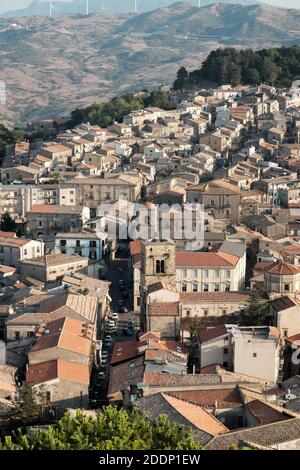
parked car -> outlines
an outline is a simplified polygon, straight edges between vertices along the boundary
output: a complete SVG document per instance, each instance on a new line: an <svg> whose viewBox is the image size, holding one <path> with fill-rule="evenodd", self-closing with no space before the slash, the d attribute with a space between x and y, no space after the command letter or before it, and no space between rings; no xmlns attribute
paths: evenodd
<svg viewBox="0 0 300 470"><path fill-rule="evenodd" d="M113 339L112 341L112 337L111 335L107 335L104 339L103 343L105 344L103 345L111 346Z"/></svg>
<svg viewBox="0 0 300 470"><path fill-rule="evenodd" d="M98 409L100 406L100 401L96 399L89 399L89 408L94 409Z"/></svg>
<svg viewBox="0 0 300 470"><path fill-rule="evenodd" d="M111 314L110 312L109 318L113 321L115 322L119 320L119 316L118 313L114 312L112 312Z"/></svg>
<svg viewBox="0 0 300 470"><path fill-rule="evenodd" d="M135 324L135 322L136 320L134 316L132 316L128 318L128 325L132 325L133 327Z"/></svg>
<svg viewBox="0 0 300 470"><path fill-rule="evenodd" d="M105 328L111 328L115 327L115 321L113 320L107 320L105 324Z"/></svg>
<svg viewBox="0 0 300 470"><path fill-rule="evenodd" d="M101 363L101 367L106 367L107 365L107 358L101 358L100 365Z"/></svg>
<svg viewBox="0 0 300 470"><path fill-rule="evenodd" d="M106 376L105 372L101 371L99 372L98 373L98 379L101 380L105 380Z"/></svg>
<svg viewBox="0 0 300 470"><path fill-rule="evenodd" d="M129 299L130 297L129 292L128 291L124 291L122 294L123 299Z"/></svg>
<svg viewBox="0 0 300 470"><path fill-rule="evenodd" d="M101 353L101 360L103 358L107 358L109 355L108 351L104 350L102 350Z"/></svg>

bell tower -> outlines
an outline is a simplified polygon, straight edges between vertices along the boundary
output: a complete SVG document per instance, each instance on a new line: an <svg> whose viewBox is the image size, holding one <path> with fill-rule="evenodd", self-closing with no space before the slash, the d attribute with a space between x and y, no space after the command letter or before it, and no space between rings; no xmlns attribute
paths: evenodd
<svg viewBox="0 0 300 470"><path fill-rule="evenodd" d="M175 247L175 242L171 240L165 240L161 241L155 240L149 240L151 241L144 242L142 246L142 266L141 281L142 288L146 291L149 285L159 282L164 282L176 286Z"/></svg>

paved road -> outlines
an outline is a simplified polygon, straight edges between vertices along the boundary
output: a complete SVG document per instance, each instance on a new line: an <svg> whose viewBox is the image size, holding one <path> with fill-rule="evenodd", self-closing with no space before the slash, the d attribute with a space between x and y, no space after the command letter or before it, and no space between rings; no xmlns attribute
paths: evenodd
<svg viewBox="0 0 300 470"><path fill-rule="evenodd" d="M124 302L124 306L129 310L127 311L132 311L133 307L132 290L133 290L130 283L131 281L131 274L129 268L129 259L116 259L111 262L108 270L105 275L107 280L111 282L110 295L112 300L111 307L114 312L118 312L118 302L121 298ZM122 292L120 291L119 282L120 279L124 280L125 289L130 295L130 299L123 299Z"/></svg>

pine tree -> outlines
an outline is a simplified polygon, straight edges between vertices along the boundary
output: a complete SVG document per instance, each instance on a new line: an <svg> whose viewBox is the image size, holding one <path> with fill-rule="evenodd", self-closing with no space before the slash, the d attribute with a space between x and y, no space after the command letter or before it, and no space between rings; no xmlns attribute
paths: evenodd
<svg viewBox="0 0 300 470"><path fill-rule="evenodd" d="M194 440L191 430L170 422L166 416L159 416L156 422L152 422L142 413L135 408L129 413L123 409L118 409L112 406L103 408L96 418L88 416L78 411L75 417L67 413L53 426L49 426L47 430L43 432L38 429L29 434L23 433L20 429L5 437L4 442L0 443L0 450L197 450L202 447Z"/></svg>
<svg viewBox="0 0 300 470"><path fill-rule="evenodd" d="M257 326L270 325L272 318L270 311L269 304L263 300L261 294L257 291L253 291L250 295L249 301L247 306L241 313L242 322L250 326Z"/></svg>
<svg viewBox="0 0 300 470"><path fill-rule="evenodd" d="M16 225L15 221L12 218L8 212L6 212L2 215L1 220L1 230L4 231L12 231L15 229Z"/></svg>
<svg viewBox="0 0 300 470"><path fill-rule="evenodd" d="M25 383L19 390L19 393L14 397L13 402L13 407L10 418L12 422L16 425L22 425L24 426L35 423L41 414L41 407L38 403L39 396L29 384Z"/></svg>

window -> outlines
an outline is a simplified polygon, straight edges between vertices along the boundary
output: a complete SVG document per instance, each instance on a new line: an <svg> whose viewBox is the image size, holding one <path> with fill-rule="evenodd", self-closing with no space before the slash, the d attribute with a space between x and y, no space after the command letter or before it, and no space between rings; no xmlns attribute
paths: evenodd
<svg viewBox="0 0 300 470"><path fill-rule="evenodd" d="M96 247L96 241L90 241L90 247Z"/></svg>
<svg viewBox="0 0 300 470"><path fill-rule="evenodd" d="M204 270L204 276L206 279L209 275L209 271L208 270Z"/></svg>
<svg viewBox="0 0 300 470"><path fill-rule="evenodd" d="M182 284L181 289L182 292L187 292L187 284Z"/></svg>
<svg viewBox="0 0 300 470"><path fill-rule="evenodd" d="M217 278L219 278L220 275L220 271L219 270L215 270L214 272L214 276Z"/></svg>
<svg viewBox="0 0 300 470"><path fill-rule="evenodd" d="M208 310L205 309L203 312L204 317L205 316L208 316Z"/></svg>
<svg viewBox="0 0 300 470"><path fill-rule="evenodd" d="M60 240L60 246L66 246L66 240Z"/></svg>
<svg viewBox="0 0 300 470"><path fill-rule="evenodd" d="M20 340L20 332L18 331L16 331L14 335L15 336L15 340L18 341Z"/></svg>
<svg viewBox="0 0 300 470"><path fill-rule="evenodd" d="M209 290L209 285L208 284L204 284L204 290L203 288L204 292L208 292Z"/></svg>
<svg viewBox="0 0 300 470"><path fill-rule="evenodd" d="M226 309L222 309L222 315L226 315L227 314L227 310Z"/></svg>
<svg viewBox="0 0 300 470"><path fill-rule="evenodd" d="M194 292L198 292L198 284L197 283L193 283L192 287L192 291Z"/></svg>
<svg viewBox="0 0 300 470"><path fill-rule="evenodd" d="M230 278L231 272L230 270L226 270L225 275L225 276L227 279Z"/></svg>
<svg viewBox="0 0 300 470"><path fill-rule="evenodd" d="M76 247L80 247L81 245L80 244L80 240L76 240Z"/></svg>
<svg viewBox="0 0 300 470"><path fill-rule="evenodd" d="M214 200L211 200L210 203L211 206L214 206L215 204Z"/></svg>
<svg viewBox="0 0 300 470"><path fill-rule="evenodd" d="M27 249L24 249L24 254L26 257L27 253Z"/></svg>
<svg viewBox="0 0 300 470"><path fill-rule="evenodd" d="M197 278L198 276L198 270L193 270L192 274L193 276L193 278Z"/></svg>
<svg viewBox="0 0 300 470"><path fill-rule="evenodd" d="M226 346L224 349L224 354L228 354L228 349Z"/></svg>
<svg viewBox="0 0 300 470"><path fill-rule="evenodd" d="M283 331L283 335L284 337L288 337L288 330L286 329L284 330Z"/></svg>
<svg viewBox="0 0 300 470"><path fill-rule="evenodd" d="M253 358L256 358L257 357L257 353L253 353Z"/></svg>
<svg viewBox="0 0 300 470"><path fill-rule="evenodd" d="M51 392L47 391L46 394L46 399L47 403L51 402Z"/></svg>
<svg viewBox="0 0 300 470"><path fill-rule="evenodd" d="M165 261L163 260L157 260L156 263L156 273L158 274L162 273L163 275L165 272Z"/></svg>
<svg viewBox="0 0 300 470"><path fill-rule="evenodd" d="M219 284L215 284L214 287L214 292L219 292L220 288L220 285Z"/></svg>
<svg viewBox="0 0 300 470"><path fill-rule="evenodd" d="M230 290L230 285L226 285L225 288L225 292L229 292Z"/></svg>
<svg viewBox="0 0 300 470"><path fill-rule="evenodd" d="M185 313L185 314L188 318L190 315L190 310L186 310Z"/></svg>
<svg viewBox="0 0 300 470"><path fill-rule="evenodd" d="M285 284L284 286L284 290L286 291L290 291L290 285L289 284Z"/></svg>
<svg viewBox="0 0 300 470"><path fill-rule="evenodd" d="M223 367L226 367L224 368L228 367L228 362L226 361L223 362Z"/></svg>
<svg viewBox="0 0 300 470"><path fill-rule="evenodd" d="M181 277L183 278L187 277L187 270L181 270Z"/></svg>
<svg viewBox="0 0 300 470"><path fill-rule="evenodd" d="M34 336L34 332L28 331L26 334L27 338L33 337Z"/></svg>
<svg viewBox="0 0 300 470"><path fill-rule="evenodd" d="M40 228L43 227L43 223L40 219L38 222L38 225Z"/></svg>

